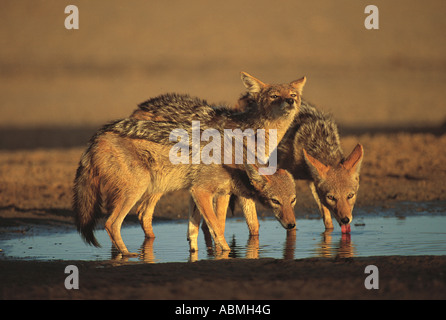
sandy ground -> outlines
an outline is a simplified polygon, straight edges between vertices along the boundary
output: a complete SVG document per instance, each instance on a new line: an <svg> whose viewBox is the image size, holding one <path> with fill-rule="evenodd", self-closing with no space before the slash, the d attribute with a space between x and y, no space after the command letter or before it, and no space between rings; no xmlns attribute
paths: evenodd
<svg viewBox="0 0 446 320"><path fill-rule="evenodd" d="M220 300L250 300L254 299L269 300L281 299L285 300L304 299L446 299L446 256L397 257L385 257L327 260L321 259L285 260L266 259L252 260L239 259L214 261L201 261L193 263L138 264L132 265L73 261L55 262L0 261L1 281L0 298L7 299L129 299ZM64 273L65 267L71 264L77 266L79 271L79 290L67 290L64 285L65 278L69 275ZM364 283L368 274L364 273L366 265L377 265L379 272L378 289L366 289Z"/></svg>
<svg viewBox="0 0 446 320"><path fill-rule="evenodd" d="M443 98L446 79L445 2L373 1L380 11L380 30L364 29L364 3L357 1L285 1L272 5L270 1L227 1L220 3L204 1L157 3L134 0L130 5L115 1L77 1L80 14L80 30L67 30L63 27L65 3L30 1L6 1L0 13L0 202L0 228L3 237L13 230L24 230L35 223L55 226L72 226L71 191L76 166L88 139L101 124L114 119L128 116L137 104L155 95L170 91L190 93L215 102L234 102L243 90L239 77L239 71L246 71L267 82L285 82L306 75L308 80L303 95L324 110L332 113L339 124L344 149L347 153L360 141L365 149L357 207L388 207L403 201L417 202L446 200L446 110ZM359 298L406 299L445 298L445 256L435 257L396 257L328 260L320 259L285 261L263 259L257 260L204 261L192 264L118 265L110 263L72 262L80 267L81 290L68 292L63 286L65 262L0 261L0 297L4 299L19 298L44 299L61 298L236 299ZM157 207L156 218L186 218L187 193L180 191L163 198ZM306 184L299 181L296 215L314 214L316 207ZM369 264L380 265L380 290L364 290L364 267Z"/></svg>

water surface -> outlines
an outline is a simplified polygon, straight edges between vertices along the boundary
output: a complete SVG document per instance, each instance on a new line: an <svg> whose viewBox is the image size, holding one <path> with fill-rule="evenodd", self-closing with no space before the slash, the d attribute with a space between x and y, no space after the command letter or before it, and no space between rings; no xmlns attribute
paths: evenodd
<svg viewBox="0 0 446 320"><path fill-rule="evenodd" d="M136 258L124 258L113 248L105 230L96 230L96 236L103 247L97 248L86 245L75 230L58 230L35 227L23 236L0 240L1 258L13 258L39 260L99 260L122 259L130 261L159 262L181 262L225 258L260 258L295 259L315 257L356 257L398 255L446 255L446 213L437 209L433 211L422 207L401 216L401 208L387 212L370 213L363 210L357 213L352 224L352 231L350 235L342 235L339 227L335 226L335 230L331 232L323 232L323 222L319 219L297 218L297 232L286 232L274 218L260 219L260 237L250 238L244 218L229 218L226 224L225 238L232 249L230 253L217 252L211 247L207 246L201 229L198 241L199 251L191 255L188 250L188 243L186 239L187 224L184 220L154 223L155 240L146 240L140 225L123 223L122 236L129 250L140 254Z"/></svg>

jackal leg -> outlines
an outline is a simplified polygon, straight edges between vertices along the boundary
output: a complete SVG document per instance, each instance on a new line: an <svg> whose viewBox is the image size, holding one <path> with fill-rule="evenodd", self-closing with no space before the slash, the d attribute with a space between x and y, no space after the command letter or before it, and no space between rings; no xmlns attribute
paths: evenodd
<svg viewBox="0 0 446 320"><path fill-rule="evenodd" d="M255 203L252 199L241 197L237 197L240 205L244 214L249 231L250 236L259 236L259 224L256 210ZM222 196L217 199L216 205L217 215L219 221L220 225L224 233L225 228L225 224L228 204L231 196Z"/></svg>
<svg viewBox="0 0 446 320"><path fill-rule="evenodd" d="M213 194L205 190L195 187L191 189L191 193L194 200L199 210L206 222L209 228L209 230L214 240L215 244L219 247L224 251L231 251L224 237L224 233L220 229L218 220L215 213L213 203Z"/></svg>
<svg viewBox="0 0 446 320"><path fill-rule="evenodd" d="M216 214L219 224L220 228L224 235L225 229L225 225L227 214L227 210L230 198L230 195L223 195L225 196L220 196L216 198L215 203L215 210ZM210 234L209 229L206 223L202 223L202 228L204 235L206 244L208 248L212 246L212 238Z"/></svg>
<svg viewBox="0 0 446 320"><path fill-rule="evenodd" d="M322 208L321 213L325 227L326 230L331 230L334 228L333 225L331 214L330 210L323 205L322 204Z"/></svg>
<svg viewBox="0 0 446 320"><path fill-rule="evenodd" d="M230 194L226 195L225 195L217 197L216 200L215 204L216 210L216 214L219 224L220 229L224 234L225 228L225 224L227 216L227 211L230 198Z"/></svg>
<svg viewBox="0 0 446 320"><path fill-rule="evenodd" d="M209 229L205 221L202 224L202 229L205 241L206 247L208 248L212 248L213 243L212 241L212 237L210 233ZM197 209L196 209L197 211L199 210ZM200 217L201 219L201 214Z"/></svg>
<svg viewBox="0 0 446 320"><path fill-rule="evenodd" d="M201 219L201 215L194 201L193 197L190 197L189 202L189 218L187 238L189 242L190 248L190 252L195 252L198 250L198 246L197 241L199 230L199 226ZM203 224L206 225L206 223Z"/></svg>
<svg viewBox="0 0 446 320"><path fill-rule="evenodd" d="M313 196L315 200L318 205L325 227L326 230L330 230L333 229L333 225L330 210L324 206L320 200L319 195L317 194L315 186L313 182L309 182L311 183L309 185L312 192Z"/></svg>
<svg viewBox="0 0 446 320"><path fill-rule="evenodd" d="M239 202L242 208L243 213L245 217L246 221L249 231L250 236L258 236L259 234L259 224L256 210L255 203L252 199L250 199L242 197L238 197Z"/></svg>
<svg viewBox="0 0 446 320"><path fill-rule="evenodd" d="M129 197L122 195L114 202L114 206L112 212L110 216L107 220L105 224L105 228L110 237L113 244L123 255L137 255L137 253L133 253L129 252L121 237L121 228L123 220L141 196L141 194L136 194Z"/></svg>
<svg viewBox="0 0 446 320"><path fill-rule="evenodd" d="M164 193L156 193L154 194L150 194L144 197L144 198L140 205L138 206L137 211L138 218L143 229L145 234L145 238L155 238L155 234L153 233L152 222L154 210L157 203L163 194Z"/></svg>

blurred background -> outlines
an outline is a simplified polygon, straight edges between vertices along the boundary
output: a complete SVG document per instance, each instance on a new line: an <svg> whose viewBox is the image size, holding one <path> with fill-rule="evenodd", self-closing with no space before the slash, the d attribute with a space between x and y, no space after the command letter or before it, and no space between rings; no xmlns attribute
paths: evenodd
<svg viewBox="0 0 446 320"><path fill-rule="evenodd" d="M392 128L435 128L444 126L446 110L443 96L446 82L445 0L415 1L394 0L390 1L326 0L242 1L238 0L214 1L152 1L142 0L120 1L105 0L85 1L1 0L0 8L0 149L85 145L92 133L103 123L130 115L139 103L153 96L168 92L189 93L216 103L221 102L234 103L244 89L239 76L239 71L245 71L267 83L288 82L307 75L304 97L324 110L332 113L342 130ZM364 26L365 8L370 3L379 8L379 30L367 30ZM79 8L79 30L65 30L65 7L72 4Z"/></svg>

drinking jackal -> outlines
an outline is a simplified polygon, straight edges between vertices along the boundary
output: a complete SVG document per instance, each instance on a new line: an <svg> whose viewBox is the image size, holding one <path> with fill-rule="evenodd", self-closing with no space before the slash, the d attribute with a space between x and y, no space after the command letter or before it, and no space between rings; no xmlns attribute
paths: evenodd
<svg viewBox="0 0 446 320"><path fill-rule="evenodd" d="M303 100L299 112L278 146L278 167L290 172L295 180L307 180L315 200L319 208L326 230L333 230L332 214L341 227L342 233L350 233L350 224L353 218L352 212L355 204L359 187L359 175L364 152L361 144L358 144L346 158L341 147L337 126L331 116L317 109L309 103ZM240 203L248 224L251 235L258 235L258 222L255 207L251 200L238 197ZM244 109L246 105L246 99L242 98L238 102L239 108ZM226 214L225 208L217 208L220 213ZM222 215L221 220L226 218Z"/></svg>

